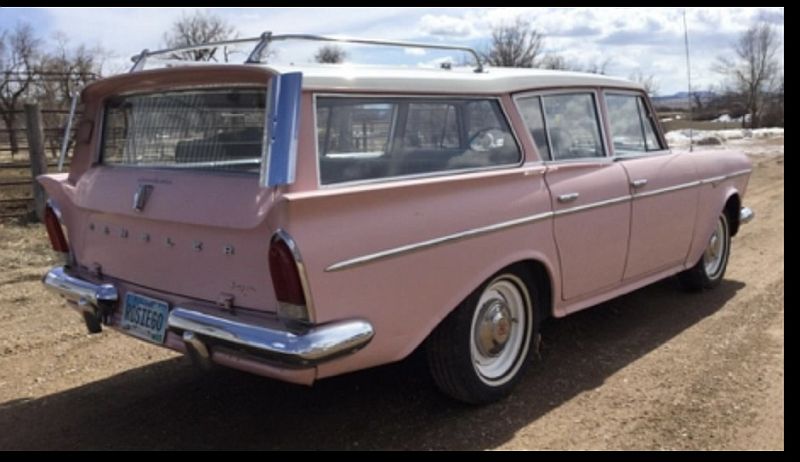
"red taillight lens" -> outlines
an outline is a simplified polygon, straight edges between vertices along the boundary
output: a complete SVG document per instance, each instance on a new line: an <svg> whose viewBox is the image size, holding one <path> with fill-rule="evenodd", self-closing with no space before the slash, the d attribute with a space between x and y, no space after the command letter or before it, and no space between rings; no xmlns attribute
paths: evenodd
<svg viewBox="0 0 800 462"><path fill-rule="evenodd" d="M48 204L45 209L44 222L52 247L55 251L63 253L69 253L69 246L60 222L53 208Z"/></svg>
<svg viewBox="0 0 800 462"><path fill-rule="evenodd" d="M302 284L295 260L291 251L286 243L281 239L274 239L270 247L269 254L269 267L272 280L277 299L279 302L302 306L306 303Z"/></svg>

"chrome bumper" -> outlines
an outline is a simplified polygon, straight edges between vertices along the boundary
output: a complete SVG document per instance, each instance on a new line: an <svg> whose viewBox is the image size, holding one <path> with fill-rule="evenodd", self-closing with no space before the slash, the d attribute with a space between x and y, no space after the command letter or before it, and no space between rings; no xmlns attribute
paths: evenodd
<svg viewBox="0 0 800 462"><path fill-rule="evenodd" d="M374 334L373 326L367 321L358 319L341 321L311 327L301 332L232 320L177 306L169 312L168 329L182 335L187 352L204 360L210 360L209 348L221 347L235 350L271 361L291 366L309 366L357 351L369 343ZM113 284L97 284L69 275L63 266L50 269L43 279L45 287L75 304L85 317L94 316L99 323L100 316L109 316L111 311L118 306L118 290Z"/></svg>
<svg viewBox="0 0 800 462"><path fill-rule="evenodd" d="M64 267L55 267L49 271L44 277L42 281L46 288L60 295L69 302L76 304L79 310L86 313L97 314L97 311L107 308L112 308L118 302L118 293L116 287L111 284L95 284L88 281L71 276L67 273Z"/></svg>
<svg viewBox="0 0 800 462"><path fill-rule="evenodd" d="M749 222L753 219L755 215L754 213L750 208L746 207L742 207L740 210L740 214L739 221L740 224L744 224Z"/></svg>
<svg viewBox="0 0 800 462"><path fill-rule="evenodd" d="M363 320L348 320L312 327L300 333L239 322L183 308L177 307L171 311L168 320L169 328L183 331L184 341L204 357L208 356L206 344L240 347L259 353L284 363L299 365L312 365L354 352L366 345L373 338L374 332L370 323ZM198 346L198 336L201 344Z"/></svg>

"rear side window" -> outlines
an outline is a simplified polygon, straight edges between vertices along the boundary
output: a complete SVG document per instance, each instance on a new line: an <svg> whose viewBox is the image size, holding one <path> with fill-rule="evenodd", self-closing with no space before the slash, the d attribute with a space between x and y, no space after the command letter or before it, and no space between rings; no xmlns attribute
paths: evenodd
<svg viewBox="0 0 800 462"><path fill-rule="evenodd" d="M202 169L232 171L258 172L261 160L265 125L266 89L227 88L169 92L111 97L106 103L103 130L101 162L108 165Z"/></svg>
<svg viewBox="0 0 800 462"><path fill-rule="evenodd" d="M661 150L662 148L655 131L652 118L649 114L641 96L625 94L606 94L606 102L611 133L615 154L622 155L640 154L648 151Z"/></svg>
<svg viewBox="0 0 800 462"><path fill-rule="evenodd" d="M600 129L597 107L593 93L570 93L558 95L545 95L541 97L547 126L547 133L552 151L552 160L565 160L601 157L605 155Z"/></svg>
<svg viewBox="0 0 800 462"><path fill-rule="evenodd" d="M363 98L321 96L316 99L317 138L321 185L426 174L458 170L493 167L517 164L521 159L521 154L498 102L493 99Z"/></svg>
<svg viewBox="0 0 800 462"><path fill-rule="evenodd" d="M456 149L460 148L457 120L457 105L442 103L410 103L408 107L408 120L404 131L403 142L405 146L423 149Z"/></svg>

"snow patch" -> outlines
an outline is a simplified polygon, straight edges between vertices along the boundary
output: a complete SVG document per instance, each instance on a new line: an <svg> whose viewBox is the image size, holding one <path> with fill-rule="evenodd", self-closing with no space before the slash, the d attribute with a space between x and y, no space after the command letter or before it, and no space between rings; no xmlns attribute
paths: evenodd
<svg viewBox="0 0 800 462"><path fill-rule="evenodd" d="M701 149L720 148L724 149L731 145L735 146L749 154L762 154L783 155L784 149L784 144L775 144L765 145L762 141L773 138L782 138L784 134L784 128L761 128L759 129L693 130L694 145ZM688 149L690 141L689 128L667 132L665 136L670 147L680 149Z"/></svg>

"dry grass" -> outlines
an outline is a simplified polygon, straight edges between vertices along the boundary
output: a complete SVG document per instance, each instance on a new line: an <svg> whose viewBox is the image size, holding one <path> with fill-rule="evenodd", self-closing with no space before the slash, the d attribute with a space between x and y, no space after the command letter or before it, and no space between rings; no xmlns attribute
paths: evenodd
<svg viewBox="0 0 800 462"><path fill-rule="evenodd" d="M57 259L49 244L44 226L40 224L20 224L0 223L0 264L3 270L4 279L18 270L38 269L56 263Z"/></svg>

